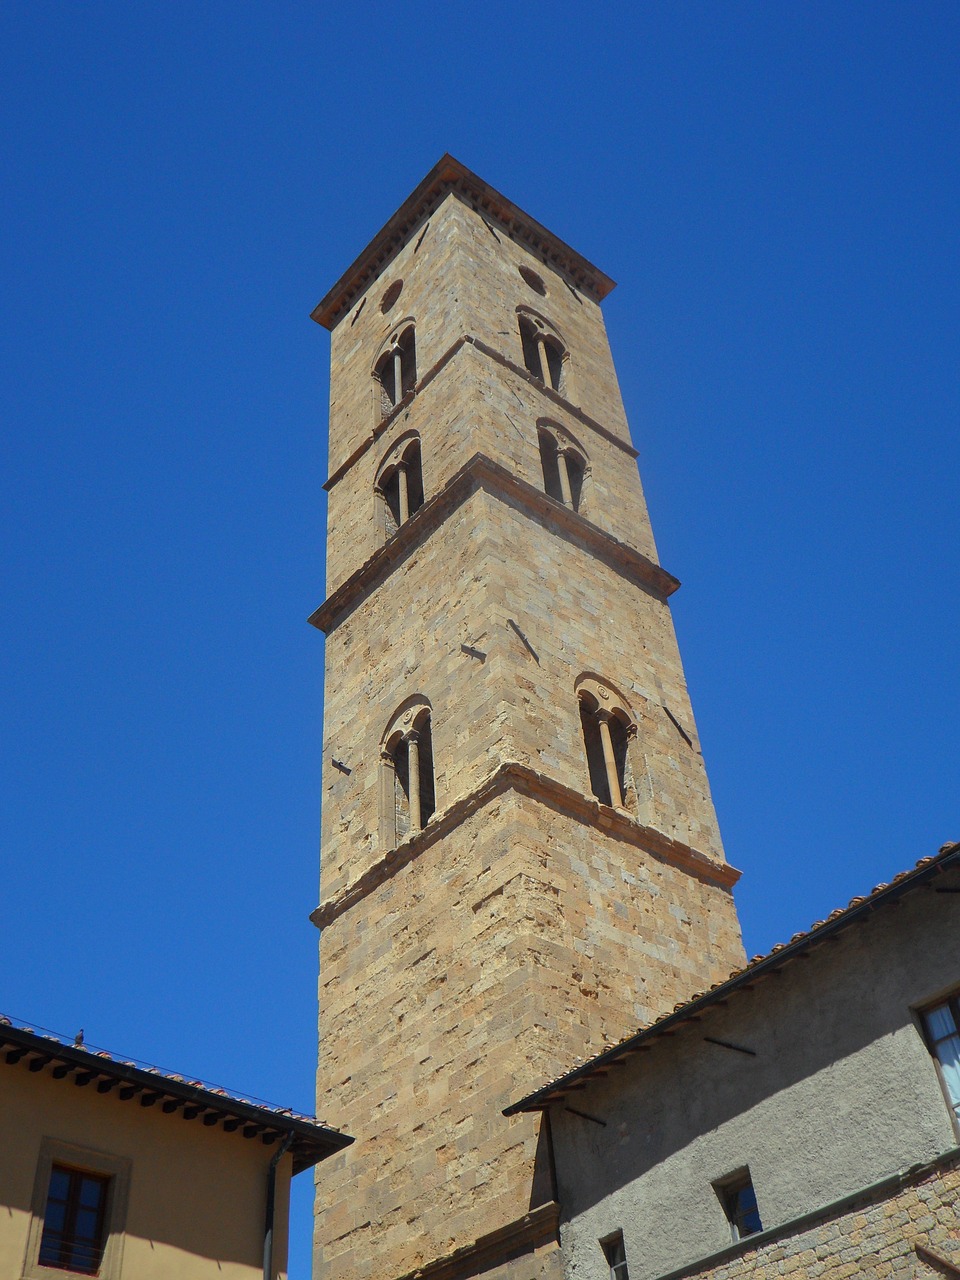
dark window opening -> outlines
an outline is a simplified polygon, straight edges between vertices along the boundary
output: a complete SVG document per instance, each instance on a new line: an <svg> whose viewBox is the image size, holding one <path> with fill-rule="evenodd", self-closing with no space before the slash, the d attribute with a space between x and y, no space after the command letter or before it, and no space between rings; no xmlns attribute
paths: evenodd
<svg viewBox="0 0 960 1280"><path fill-rule="evenodd" d="M391 752L395 782L394 788L395 834L397 843L427 824L435 811L435 792L431 725L429 716L425 716L416 724L416 752L413 751L409 736L401 737ZM411 784L411 762L415 753L419 766L415 776L419 784L415 794Z"/></svg>
<svg viewBox="0 0 960 1280"><path fill-rule="evenodd" d="M109 1178L54 1164L51 1172L38 1260L41 1266L94 1275L99 1271L105 1242L106 1203Z"/></svg>
<svg viewBox="0 0 960 1280"><path fill-rule="evenodd" d="M566 462L573 509L579 511L581 501L585 469L583 459L577 454L569 451L566 455Z"/></svg>
<svg viewBox="0 0 960 1280"><path fill-rule="evenodd" d="M396 838L398 843L407 835L410 829L409 794L409 753L408 744L405 739L401 739L392 753L395 777L395 816Z"/></svg>
<svg viewBox="0 0 960 1280"><path fill-rule="evenodd" d="M731 1228L732 1238L736 1241L763 1230L755 1192L749 1172L719 1184L716 1188Z"/></svg>
<svg viewBox="0 0 960 1280"><path fill-rule="evenodd" d="M416 384L416 349L414 328L411 324L398 336L378 361L374 371L381 388L381 415L385 417Z"/></svg>
<svg viewBox="0 0 960 1280"><path fill-rule="evenodd" d="M579 701L580 717L591 790L601 803L617 807L630 806L635 802L635 797L628 765L629 725L618 712L601 711L591 696L580 696ZM604 729L601 724L601 718L605 723L612 750L612 777L604 750Z"/></svg>
<svg viewBox="0 0 960 1280"><path fill-rule="evenodd" d="M612 802L604 758L598 718L595 710L588 706L586 700L581 698L579 704L582 731L588 767L591 790L595 797L603 803L608 805Z"/></svg>
<svg viewBox="0 0 960 1280"><path fill-rule="evenodd" d="M556 440L549 432L539 431L539 447L545 492L551 497L558 501L563 500L559 469L558 449Z"/></svg>
<svg viewBox="0 0 960 1280"><path fill-rule="evenodd" d="M612 715L609 722L610 732L614 754L615 767L621 795L621 803L626 803L628 790L627 765L628 743L628 734L627 725L616 715Z"/></svg>
<svg viewBox="0 0 960 1280"><path fill-rule="evenodd" d="M520 333L525 367L535 377L546 385L557 391L562 391L563 369L565 352L561 343L555 338L545 333L542 326L525 315L520 315L519 320Z"/></svg>
<svg viewBox="0 0 960 1280"><path fill-rule="evenodd" d="M420 798L421 806L421 825L426 825L435 812L435 794L431 721L427 716L419 725Z"/></svg>
<svg viewBox="0 0 960 1280"><path fill-rule="evenodd" d="M424 494L420 444L415 440L409 443L396 463L387 469L379 485L385 508L384 522L386 538L391 537L424 503Z"/></svg>
<svg viewBox="0 0 960 1280"><path fill-rule="evenodd" d="M622 1232L617 1232L616 1234L600 1242L609 1270L610 1280L629 1280L625 1250Z"/></svg>
<svg viewBox="0 0 960 1280"><path fill-rule="evenodd" d="M561 346L553 340L545 339L542 344L542 351L546 354L547 368L542 374L542 380L553 389L559 391L561 388L563 361L564 352Z"/></svg>
<svg viewBox="0 0 960 1280"><path fill-rule="evenodd" d="M542 380L541 366L538 346L537 331L534 325L528 320L521 318L520 323L520 329L524 361L525 366L530 373Z"/></svg>

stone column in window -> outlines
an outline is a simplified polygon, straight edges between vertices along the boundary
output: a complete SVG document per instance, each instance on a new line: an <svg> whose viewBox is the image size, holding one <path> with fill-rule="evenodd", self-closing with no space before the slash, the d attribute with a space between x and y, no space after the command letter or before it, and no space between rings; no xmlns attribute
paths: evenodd
<svg viewBox="0 0 960 1280"><path fill-rule="evenodd" d="M408 469L406 461L399 461L396 468L398 484L398 496L399 524L403 524L409 519L409 500Z"/></svg>
<svg viewBox="0 0 960 1280"><path fill-rule="evenodd" d="M537 351L541 370L540 377L545 386L552 387L547 346L547 340L542 334L538 334Z"/></svg>
<svg viewBox="0 0 960 1280"><path fill-rule="evenodd" d="M404 391L402 379L402 353L399 344L393 346L394 384L394 405L398 404L402 398Z"/></svg>
<svg viewBox="0 0 960 1280"><path fill-rule="evenodd" d="M380 839L382 848L387 849L395 847L397 840L396 805L396 788L397 784L394 754L388 747L383 746L380 753Z"/></svg>
<svg viewBox="0 0 960 1280"><path fill-rule="evenodd" d="M597 717L607 779L612 805L618 808L623 808L623 802L620 783L610 729L610 723L613 713L601 707L596 713Z"/></svg>
<svg viewBox="0 0 960 1280"><path fill-rule="evenodd" d="M418 832L421 828L420 769L419 746L419 733L415 730L411 730L404 736L408 747L408 788L410 830L411 834Z"/></svg>
<svg viewBox="0 0 960 1280"><path fill-rule="evenodd" d="M564 450L558 448L557 457L557 461L560 483L562 500L566 507L573 509L573 501L567 462L567 457Z"/></svg>

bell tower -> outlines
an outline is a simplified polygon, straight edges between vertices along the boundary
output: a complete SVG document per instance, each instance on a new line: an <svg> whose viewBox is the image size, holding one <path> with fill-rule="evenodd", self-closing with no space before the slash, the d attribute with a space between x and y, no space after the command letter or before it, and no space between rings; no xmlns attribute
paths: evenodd
<svg viewBox="0 0 960 1280"><path fill-rule="evenodd" d="M332 334L327 599L310 620L326 634L320 905L311 917L321 930L318 1115L334 1103L356 1144L324 1165L315 1242L318 1278L491 1277L514 1280L558 1274L557 1221L545 1118L501 1115L509 1101L728 975L744 958L731 890L737 876L724 857L667 601L679 583L659 564L599 304L614 282L450 156L444 156L312 313Z"/></svg>

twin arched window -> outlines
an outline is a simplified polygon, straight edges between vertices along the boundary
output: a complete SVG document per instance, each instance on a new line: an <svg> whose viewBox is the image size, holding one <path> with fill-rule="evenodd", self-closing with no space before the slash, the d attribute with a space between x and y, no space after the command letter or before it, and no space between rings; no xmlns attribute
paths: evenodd
<svg viewBox="0 0 960 1280"><path fill-rule="evenodd" d="M625 701L617 692L594 677L584 677L578 682L577 689L581 723L591 789L598 800L613 807L634 809L636 797L629 757L629 743L636 733L636 724Z"/></svg>
<svg viewBox="0 0 960 1280"><path fill-rule="evenodd" d="M373 375L379 385L380 395L380 417L386 417L400 402L405 394L413 389L417 381L415 332L413 322L408 319L402 322L391 335L374 366Z"/></svg>
<svg viewBox="0 0 960 1280"><path fill-rule="evenodd" d="M585 453L566 433L557 428L543 424L538 426L538 440L545 493L575 511L580 511L584 480L587 468Z"/></svg>
<svg viewBox="0 0 960 1280"><path fill-rule="evenodd" d="M562 394L566 394L568 390L568 352L562 340L543 318L526 309L518 310L518 320L525 367L536 378L546 386Z"/></svg>
<svg viewBox="0 0 960 1280"><path fill-rule="evenodd" d="M385 848L394 848L403 840L421 830L436 810L430 706L424 698L415 698L396 714L383 737L381 747L381 841Z"/></svg>
<svg viewBox="0 0 960 1280"><path fill-rule="evenodd" d="M381 740L381 845L386 849L392 849L424 828L436 810L431 710L428 700L418 695L407 701L393 717ZM637 797L630 760L630 744L637 731L635 719L622 695L595 676L584 676L577 681L576 690L591 792L602 803L619 809L636 810Z"/></svg>
<svg viewBox="0 0 960 1280"><path fill-rule="evenodd" d="M416 433L408 433L395 443L386 454L378 470L375 485L379 503L379 522L384 538L390 538L423 504L424 496L420 438Z"/></svg>

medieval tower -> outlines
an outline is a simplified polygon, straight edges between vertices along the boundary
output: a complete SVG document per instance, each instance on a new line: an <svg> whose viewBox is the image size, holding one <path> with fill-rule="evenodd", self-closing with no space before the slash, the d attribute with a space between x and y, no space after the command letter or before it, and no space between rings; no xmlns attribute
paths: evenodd
<svg viewBox="0 0 960 1280"><path fill-rule="evenodd" d="M731 891L737 875L725 862L667 601L679 583L659 565L600 307L613 281L448 155L435 167L317 307L313 317L332 333L327 600L310 619L326 633L320 905L312 917L321 931L318 1115L334 1109L357 1143L324 1166L316 1235L316 1275L333 1280L488 1277L529 1280L559 1272L549 1135L539 1116L502 1117L502 1107L536 1084L727 975L744 958Z"/></svg>

